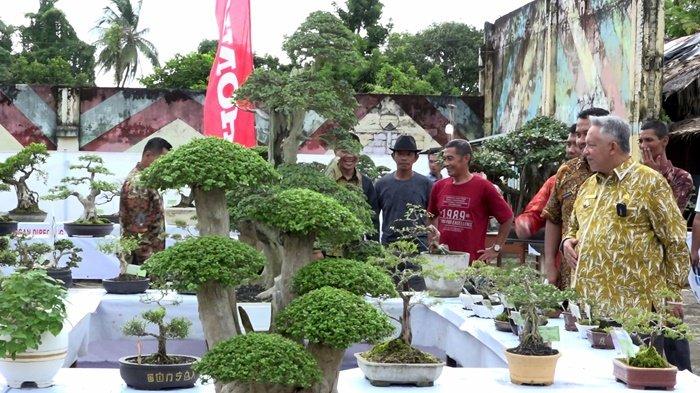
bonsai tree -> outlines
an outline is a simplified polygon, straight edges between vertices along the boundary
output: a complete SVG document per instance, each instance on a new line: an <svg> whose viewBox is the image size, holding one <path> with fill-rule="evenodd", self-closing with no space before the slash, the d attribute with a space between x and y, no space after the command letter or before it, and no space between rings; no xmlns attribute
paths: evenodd
<svg viewBox="0 0 700 393"><path fill-rule="evenodd" d="M119 274L115 279L126 280L136 278L136 277L127 273L129 263L128 258L131 253L139 247L139 240L137 237L129 236L123 236L115 240L103 242L98 245L98 248L101 252L115 255L119 261Z"/></svg>
<svg viewBox="0 0 700 393"><path fill-rule="evenodd" d="M67 239L58 239L51 245L41 242L30 242L31 237L22 233L18 233L8 237L0 238L0 252L2 256L0 263L6 266L14 266L21 270L42 269L60 269L59 265L65 261L65 268L70 268L77 267L82 260L80 253L82 249L75 246L73 242ZM14 249L10 249L9 244L9 239L14 239L15 243Z"/></svg>
<svg viewBox="0 0 700 393"><path fill-rule="evenodd" d="M194 365L194 369L203 376L213 377L218 383L227 384L222 392L259 393L290 393L297 392L302 389L308 389L321 379L321 374L317 362L305 349L302 345L278 334L257 333L253 332L231 338L216 345L205 354L201 361Z"/></svg>
<svg viewBox="0 0 700 393"><path fill-rule="evenodd" d="M197 293L199 317L201 321L207 343L211 347L217 343L240 333L240 329L237 316L237 308L234 288L246 280L255 278L264 265L263 255L248 245L224 236L206 235L207 236L189 238L155 254L146 261L142 268L150 275L156 277L156 283L163 285L169 281L173 289Z"/></svg>
<svg viewBox="0 0 700 393"><path fill-rule="evenodd" d="M275 317L274 327L277 332L293 339L305 342L309 351L317 361L323 375L321 382L314 388L315 392L329 393L335 391L341 361L345 350L352 344L362 342L376 342L388 336L394 330L387 317L360 297L342 289L325 287L312 291L294 300Z"/></svg>
<svg viewBox="0 0 700 393"><path fill-rule="evenodd" d="M98 216L97 206L108 202L118 195L118 185L104 180L100 179L101 176L112 176L113 174L103 164L103 159L96 155L84 155L77 158L81 163L69 166L71 170L77 170L86 173L79 177L66 177L61 180L62 184L51 189L45 199L50 200L59 200L66 199L71 196L76 197L83 206L83 212L79 218L74 222L80 224L109 224L109 221ZM87 186L89 191L84 195L77 191L76 187L81 185Z"/></svg>
<svg viewBox="0 0 700 393"><path fill-rule="evenodd" d="M56 336L61 332L66 315L66 308L64 302L66 291L57 281L47 276L44 270L38 269L24 272L16 272L8 276L0 278L0 334L3 338L0 342L0 352L5 357L15 358L17 354L30 349L37 349L41 342L41 337L46 331Z"/></svg>
<svg viewBox="0 0 700 393"><path fill-rule="evenodd" d="M16 154L10 157L4 162L0 164L0 182L8 186L14 187L17 195L17 207L9 212L11 214L46 214L39 207L38 203L39 199L39 195L28 187L27 182L34 173L46 179L46 173L39 168L45 163L48 157L48 153L45 145L40 143L31 143Z"/></svg>
<svg viewBox="0 0 700 393"><path fill-rule="evenodd" d="M181 317L172 318L169 322L165 322L166 310L161 304L157 308L146 311L140 315L142 319L136 318L129 321L121 328L124 335L142 337L148 336L153 337L157 340L157 352L149 356L143 357L139 354L137 359L137 363L142 364L169 364L178 363L177 359L173 358L167 354L166 345L168 339L183 339L187 337L191 326L191 322L185 318ZM145 325L152 324L157 327L157 333L148 332Z"/></svg>

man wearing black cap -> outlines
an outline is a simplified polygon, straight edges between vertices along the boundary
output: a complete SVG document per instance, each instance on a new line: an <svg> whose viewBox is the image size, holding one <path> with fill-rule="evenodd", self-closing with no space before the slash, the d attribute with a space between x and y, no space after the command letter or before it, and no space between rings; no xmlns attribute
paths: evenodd
<svg viewBox="0 0 700 393"><path fill-rule="evenodd" d="M407 205L411 204L426 208L429 200L432 183L428 178L413 171L412 167L417 160L419 150L413 137L409 135L401 135L397 139L392 149L392 157L396 164L396 171L388 174L376 181L375 188L378 198L378 207L382 215L382 230L381 243L386 244L399 240L400 234L391 229L405 227L406 223L401 221L407 210ZM423 239L423 245L427 245L427 239ZM420 243L419 247L424 248Z"/></svg>

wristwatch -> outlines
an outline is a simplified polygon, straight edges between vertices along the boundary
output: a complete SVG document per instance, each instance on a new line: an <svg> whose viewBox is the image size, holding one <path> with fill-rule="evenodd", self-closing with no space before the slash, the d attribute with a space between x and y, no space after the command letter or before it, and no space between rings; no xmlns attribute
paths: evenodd
<svg viewBox="0 0 700 393"><path fill-rule="evenodd" d="M502 247L498 244L494 244L493 247L492 247L495 252L500 252Z"/></svg>

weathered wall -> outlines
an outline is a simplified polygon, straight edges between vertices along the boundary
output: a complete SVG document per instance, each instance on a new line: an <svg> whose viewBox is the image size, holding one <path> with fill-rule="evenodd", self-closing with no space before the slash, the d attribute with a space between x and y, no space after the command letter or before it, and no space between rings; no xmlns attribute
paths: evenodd
<svg viewBox="0 0 700 393"><path fill-rule="evenodd" d="M110 152L140 152L149 137L161 136L177 146L193 138L202 136L202 115L203 93L195 91L101 88L70 89L68 96L79 102L78 120L63 121L56 109L67 100L65 90L58 87L17 85L19 86L0 86L0 151L14 151L32 142L43 142L52 150L72 150L56 124L75 123L75 144L81 151ZM446 143L445 126L451 121L458 135L471 139L483 137L483 100L478 97L454 97L362 94L357 96L358 104L356 111L359 122L356 129L366 147L366 152L373 154L385 154L399 134L413 134L422 149ZM312 111L305 118L305 129L308 139L300 148L300 153L323 154L326 149L318 139L330 128L331 124ZM265 143L267 138L267 121L262 116L256 116L256 131L260 142Z"/></svg>
<svg viewBox="0 0 700 393"><path fill-rule="evenodd" d="M526 121L540 114L552 115L568 124L573 122L580 110L593 106L603 107L633 123L659 112L661 56L663 49L662 35L663 25L659 26L658 21L663 19L662 1L654 0L536 0L498 19L493 25L486 24L486 42L482 57L484 68L482 87L486 103L485 121L487 132L500 133L511 131Z"/></svg>

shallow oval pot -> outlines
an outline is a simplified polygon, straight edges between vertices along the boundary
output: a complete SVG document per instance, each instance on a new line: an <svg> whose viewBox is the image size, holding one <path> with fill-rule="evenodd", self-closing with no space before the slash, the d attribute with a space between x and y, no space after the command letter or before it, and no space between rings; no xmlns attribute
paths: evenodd
<svg viewBox="0 0 700 393"><path fill-rule="evenodd" d="M500 304L501 305L492 305L490 310L487 306L483 305L474 304L472 309L477 316L481 318L490 318L492 319L504 312L504 305Z"/></svg>
<svg viewBox="0 0 700 393"><path fill-rule="evenodd" d="M13 220L20 222L44 222L47 216L47 213L42 211L38 212L30 213L22 213L9 211L7 215Z"/></svg>
<svg viewBox="0 0 700 393"><path fill-rule="evenodd" d="M554 355L542 356L528 356L516 354L506 350L505 353L510 375L511 382L520 385L524 384L531 385L551 385L554 381L554 377L556 366L558 359L561 356L560 352Z"/></svg>
<svg viewBox="0 0 700 393"><path fill-rule="evenodd" d="M144 278L136 280L127 280L107 279L103 279L102 283L107 293L114 294L135 294L144 293L148 288L151 281L147 278Z"/></svg>
<svg viewBox="0 0 700 393"><path fill-rule="evenodd" d="M494 320L495 327L497 331L506 332L511 333L511 326L509 322L507 321Z"/></svg>
<svg viewBox="0 0 700 393"><path fill-rule="evenodd" d="M88 224L68 223L64 223L64 229L68 236L93 237L104 237L110 234L113 230L114 224L110 223L106 224Z"/></svg>
<svg viewBox="0 0 700 393"><path fill-rule="evenodd" d="M23 383L32 382L36 384L38 388L45 388L52 385L54 377L63 365L67 353L68 343L68 331L64 325L64 328L59 334L55 336L49 332L44 333L41 337L41 343L37 349L27 350L26 352L18 353L15 359L7 358L0 358L0 374L2 374L10 387L15 388L21 388Z"/></svg>
<svg viewBox="0 0 700 393"><path fill-rule="evenodd" d="M464 307L465 308L471 310L475 302L479 302L483 301L483 296L481 295L474 295L461 293L460 292L459 297Z"/></svg>
<svg viewBox="0 0 700 393"><path fill-rule="evenodd" d="M119 358L120 370L120 375L127 385L138 390L155 390L193 387L198 378L198 374L192 369L192 365L201 358L187 355L168 355L171 356L182 356L191 359L189 363L163 365L141 364L129 360L136 356L130 356Z"/></svg>
<svg viewBox="0 0 700 393"><path fill-rule="evenodd" d="M382 363L372 362L367 360L359 353L355 353L358 365L365 376L373 386L388 386L394 384L410 384L421 387L433 386L434 381L441 375L443 367L446 366L444 362L432 364L404 364Z"/></svg>
<svg viewBox="0 0 700 393"><path fill-rule="evenodd" d="M9 235L17 231L18 227L18 222L14 221L12 222L0 222L0 236Z"/></svg>
<svg viewBox="0 0 700 393"><path fill-rule="evenodd" d="M426 288L430 294L439 297L458 297L462 290L467 277L460 277L453 280L449 280L442 278L436 279L428 277L424 277ZM456 272L465 270L469 265L469 254L464 252L450 252L444 255L439 254L421 253L432 262L430 263L444 266L447 272Z"/></svg>
<svg viewBox="0 0 700 393"><path fill-rule="evenodd" d="M613 373L617 381L627 384L628 388L635 389L643 389L648 388L672 390L675 386L676 382L677 367L669 365L667 368L642 368L630 366L624 359L615 358L613 361L614 368Z"/></svg>

